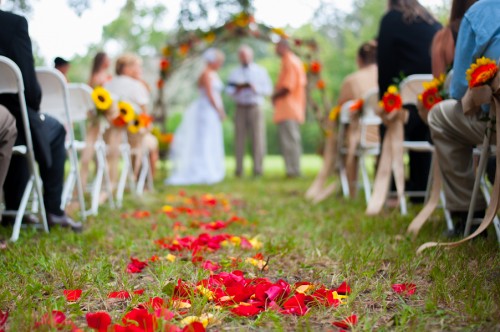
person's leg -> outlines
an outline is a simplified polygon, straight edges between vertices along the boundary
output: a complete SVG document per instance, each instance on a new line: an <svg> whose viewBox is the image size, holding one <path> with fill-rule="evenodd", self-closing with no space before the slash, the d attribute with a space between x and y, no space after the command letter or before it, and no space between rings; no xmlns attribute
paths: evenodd
<svg viewBox="0 0 500 332"><path fill-rule="evenodd" d="M123 129L114 127L111 127L105 132L104 139L107 145L107 158L111 183L114 189L117 183L119 171L120 145L122 141L123 135Z"/></svg>
<svg viewBox="0 0 500 332"><path fill-rule="evenodd" d="M243 163L245 151L245 144L247 127L246 120L246 114L247 109L243 107L238 105L236 108L234 123L235 121L235 149L236 165L235 176L243 176Z"/></svg>
<svg viewBox="0 0 500 332"><path fill-rule="evenodd" d="M253 174L256 176L262 175L263 170L262 166L266 148L265 145L266 144L265 137L265 121L263 112L261 108L257 104L249 109L249 133L251 141L252 146L253 168Z"/></svg>
<svg viewBox="0 0 500 332"><path fill-rule="evenodd" d="M7 173L8 172L12 154L12 149L16 140L17 136L17 132L16 123L15 119L6 108L0 105L0 190L2 190Z"/></svg>
<svg viewBox="0 0 500 332"><path fill-rule="evenodd" d="M475 174L473 166L473 147L482 142L485 132L486 126L485 122L478 121L476 117L468 117L463 114L462 108L459 102L453 100L449 100L438 104L429 112L429 124L433 141L436 149L439 164L443 178L443 184L446 201L446 207L453 212L467 212L471 199L473 186L475 179ZM476 204L476 210L484 210L486 206L483 195L479 195Z"/></svg>
<svg viewBox="0 0 500 332"><path fill-rule="evenodd" d="M89 118L89 124L86 129L85 146L81 154L80 161L80 177L82 185L84 188L87 186L87 182L89 170L89 165L94 156L95 150L95 143L98 137L100 128L99 129L100 123L93 118Z"/></svg>
<svg viewBox="0 0 500 332"><path fill-rule="evenodd" d="M297 122L288 120L279 123L279 134L281 146L282 153L285 161L287 176L300 176L300 166L301 144L301 140L299 126Z"/></svg>
<svg viewBox="0 0 500 332"><path fill-rule="evenodd" d="M41 164L39 165L40 171L40 175L42 179L44 192L44 202L47 213L49 213L57 216L61 216L65 213L60 207L64 181L64 167L66 159L65 139L66 135L66 131L62 124L50 116L45 115L45 126L47 127L48 139L50 143L52 158L52 163L51 167L47 167Z"/></svg>

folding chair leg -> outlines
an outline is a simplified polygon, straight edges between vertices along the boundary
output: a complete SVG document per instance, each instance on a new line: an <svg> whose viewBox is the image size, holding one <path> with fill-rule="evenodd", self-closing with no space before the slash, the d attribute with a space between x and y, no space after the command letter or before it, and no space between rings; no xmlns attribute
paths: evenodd
<svg viewBox="0 0 500 332"><path fill-rule="evenodd" d="M445 219L448 231L453 232L455 228L454 227L453 220L452 220L450 211L446 208L446 199L443 190L441 190L440 193L440 199L443 210L444 211Z"/></svg>
<svg viewBox="0 0 500 332"><path fill-rule="evenodd" d="M350 197L350 193L349 184L346 172L346 170L343 163L340 166L339 174L342 190L344 198L348 198Z"/></svg>
<svg viewBox="0 0 500 332"><path fill-rule="evenodd" d="M84 222L86 219L86 212L83 186L81 180L78 163L78 158L76 149L72 146L71 153L71 157L72 157L75 169L74 170L74 176L76 184L77 190L78 200L80 207L81 217Z"/></svg>
<svg viewBox="0 0 500 332"><path fill-rule="evenodd" d="M364 157L363 155L359 157L359 166L361 174L364 192L366 204L370 201L371 197L371 184L366 166L366 162Z"/></svg>
<svg viewBox="0 0 500 332"><path fill-rule="evenodd" d="M70 170L68 177L65 181L62 196L60 209L64 211L64 210L71 199L72 193L74 189L75 183L75 174L73 170Z"/></svg>
<svg viewBox="0 0 500 332"><path fill-rule="evenodd" d="M470 230L472 225L473 215L474 215L477 197L479 194L480 186L485 169L486 169L487 161L489 154L489 139L488 135L485 135L480 156L479 164L477 168L475 180L472 193L471 202L469 208L464 235L465 238L470 234Z"/></svg>
<svg viewBox="0 0 500 332"><path fill-rule="evenodd" d="M23 218L25 213L28 202L33 190L34 182L34 176L32 175L26 185L17 213L14 224L13 231L10 241L14 242L18 240ZM45 209L40 209L43 210Z"/></svg>
<svg viewBox="0 0 500 332"><path fill-rule="evenodd" d="M401 215L405 216L406 215L408 214L406 200L406 198L404 194L400 199L400 207Z"/></svg>

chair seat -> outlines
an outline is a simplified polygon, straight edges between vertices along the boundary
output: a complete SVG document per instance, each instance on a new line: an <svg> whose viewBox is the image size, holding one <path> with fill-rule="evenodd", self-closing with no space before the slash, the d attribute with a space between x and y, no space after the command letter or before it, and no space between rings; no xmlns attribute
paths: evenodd
<svg viewBox="0 0 500 332"><path fill-rule="evenodd" d="M16 154L20 154L25 155L27 152L27 147L24 145L18 145L13 147L13 153Z"/></svg>
<svg viewBox="0 0 500 332"><path fill-rule="evenodd" d="M77 151L81 151L82 150L86 147L86 143L82 141L79 141L75 140L74 142L74 146ZM66 150L69 150L71 146L71 144L68 140L67 142L66 140L65 145Z"/></svg>
<svg viewBox="0 0 500 332"><path fill-rule="evenodd" d="M426 141L404 141L403 144L403 148L414 151L423 152L433 152L434 150L434 146L428 142Z"/></svg>

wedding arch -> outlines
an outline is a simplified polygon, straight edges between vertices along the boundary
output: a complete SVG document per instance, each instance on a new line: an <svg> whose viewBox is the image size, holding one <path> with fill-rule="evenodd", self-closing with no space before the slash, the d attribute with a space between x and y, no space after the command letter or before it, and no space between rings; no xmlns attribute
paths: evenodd
<svg viewBox="0 0 500 332"><path fill-rule="evenodd" d="M257 39L267 42L276 42L283 38L288 39L294 52L303 60L308 79L307 90L307 109L313 113L321 128L326 134L327 130L326 122L330 113L330 105L325 94L326 85L321 76L322 70L322 64L319 59L319 51L317 42L313 39L306 39L292 38L281 28L272 27L255 21L254 16L248 12L242 12L235 15L225 23L207 30L182 31L178 35L173 37L169 43L162 48L159 72L159 77L157 83L158 95L155 102L154 115L157 122L165 127L168 113L165 101L165 95L166 83L170 76L188 59L199 55L206 49L231 40L248 37Z"/></svg>

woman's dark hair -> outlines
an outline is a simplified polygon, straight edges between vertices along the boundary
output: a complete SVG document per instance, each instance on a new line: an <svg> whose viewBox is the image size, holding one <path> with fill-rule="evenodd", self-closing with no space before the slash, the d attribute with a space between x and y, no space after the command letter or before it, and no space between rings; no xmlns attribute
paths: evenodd
<svg viewBox="0 0 500 332"><path fill-rule="evenodd" d="M375 40L371 40L373 41L366 42L361 45L358 50L358 57L363 64L365 65L369 65L377 62L377 43Z"/></svg>
<svg viewBox="0 0 500 332"><path fill-rule="evenodd" d="M404 21L409 24L417 22L419 19L429 24L432 24L436 22L436 20L433 16L425 7L420 4L418 0L389 0L389 9L396 10L402 12Z"/></svg>
<svg viewBox="0 0 500 332"><path fill-rule="evenodd" d="M453 0L450 13L449 24L450 29L457 35L460 25L461 21L463 18L466 12L477 0Z"/></svg>
<svg viewBox="0 0 500 332"><path fill-rule="evenodd" d="M108 55L104 52L98 52L95 56L93 62L92 69L91 73L92 75L98 72L102 66L107 56Z"/></svg>

